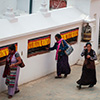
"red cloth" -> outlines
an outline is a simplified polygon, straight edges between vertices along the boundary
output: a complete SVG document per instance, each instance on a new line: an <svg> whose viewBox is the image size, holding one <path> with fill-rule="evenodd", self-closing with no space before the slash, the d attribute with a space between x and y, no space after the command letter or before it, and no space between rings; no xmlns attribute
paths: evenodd
<svg viewBox="0 0 100 100"><path fill-rule="evenodd" d="M8 77L6 76L10 74L10 70L9 66L6 65L4 70L3 77L4 78Z"/></svg>
<svg viewBox="0 0 100 100"><path fill-rule="evenodd" d="M8 76L6 75L10 75L10 69L9 65L11 65L11 60L16 51L12 54L9 54L6 59L6 63L3 75L2 77L5 78ZM9 56L9 62L7 59Z"/></svg>

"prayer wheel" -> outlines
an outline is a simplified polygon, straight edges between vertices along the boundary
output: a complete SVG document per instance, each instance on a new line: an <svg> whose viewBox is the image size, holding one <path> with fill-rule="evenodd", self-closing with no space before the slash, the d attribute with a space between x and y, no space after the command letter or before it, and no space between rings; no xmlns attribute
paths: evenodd
<svg viewBox="0 0 100 100"><path fill-rule="evenodd" d="M84 27L83 28L82 40L87 42L91 40L91 27L88 22L87 25Z"/></svg>
<svg viewBox="0 0 100 100"><path fill-rule="evenodd" d="M84 33L83 36L83 40L86 41L90 41L91 39L91 33Z"/></svg>

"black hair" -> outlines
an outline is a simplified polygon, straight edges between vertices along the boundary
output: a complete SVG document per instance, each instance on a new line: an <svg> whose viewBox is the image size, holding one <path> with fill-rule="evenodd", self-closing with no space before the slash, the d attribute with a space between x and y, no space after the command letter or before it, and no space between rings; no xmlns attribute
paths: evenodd
<svg viewBox="0 0 100 100"><path fill-rule="evenodd" d="M61 35L60 34L57 34L54 36L58 38L61 39Z"/></svg>
<svg viewBox="0 0 100 100"><path fill-rule="evenodd" d="M13 44L8 47L10 50L14 50L15 52L16 48L14 44Z"/></svg>
<svg viewBox="0 0 100 100"><path fill-rule="evenodd" d="M86 46L88 45L92 46L92 45L89 41L88 43L87 41Z"/></svg>

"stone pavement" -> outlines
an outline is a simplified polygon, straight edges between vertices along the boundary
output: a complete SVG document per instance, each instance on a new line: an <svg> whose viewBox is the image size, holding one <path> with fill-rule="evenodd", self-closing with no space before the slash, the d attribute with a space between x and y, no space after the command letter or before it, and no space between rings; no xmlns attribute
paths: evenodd
<svg viewBox="0 0 100 100"><path fill-rule="evenodd" d="M54 78L55 74L55 73L52 74L40 79L36 81L30 82L26 84L22 85L18 88L20 88L20 93L19 93L15 95L14 96L11 100L100 100L100 64L98 65L97 66L97 79L98 81L95 87L91 88L83 87L83 89L79 90L76 88L76 82L79 78L81 74L81 72L82 66L80 66L76 65L71 67L72 71L70 75L66 78L60 79L56 79ZM7 91L0 94L0 100L8 100L7 95Z"/></svg>

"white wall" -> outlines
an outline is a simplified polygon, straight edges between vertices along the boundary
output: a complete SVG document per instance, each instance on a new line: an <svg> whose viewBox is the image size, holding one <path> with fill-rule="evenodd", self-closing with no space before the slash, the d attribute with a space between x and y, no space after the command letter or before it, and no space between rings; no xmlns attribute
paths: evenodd
<svg viewBox="0 0 100 100"><path fill-rule="evenodd" d="M92 0L68 0L68 6L73 6L77 8L81 11L86 14L89 14L90 12L90 1Z"/></svg>
<svg viewBox="0 0 100 100"><path fill-rule="evenodd" d="M23 55L22 57L24 61L26 66L25 67L24 69L21 69L20 75L19 84L22 84L38 78L48 74L52 72L54 72L55 68L55 61L53 55L54 57L54 53L48 53L36 56L35 56L28 58L27 57L27 49L28 37L29 39L33 38L44 35L44 34L41 33L37 35L35 34L32 35L27 37L22 37L12 40L6 41L2 41L4 42L0 43L0 47L2 44L2 46L8 44L14 43L17 42L18 44L18 53L19 51L20 55L23 50ZM5 89L5 87L4 80L0 75L0 91L6 90ZM0 66L0 70L1 74L2 74L4 67L5 66Z"/></svg>
<svg viewBox="0 0 100 100"><path fill-rule="evenodd" d="M16 10L17 0L0 0L0 14L4 14L7 8L9 7L10 8L14 8L12 9Z"/></svg>
<svg viewBox="0 0 100 100"><path fill-rule="evenodd" d="M39 11L41 6L41 4L43 0L33 0L33 7L32 12L35 13ZM49 10L49 6L50 0L44 0L46 1L48 10Z"/></svg>
<svg viewBox="0 0 100 100"><path fill-rule="evenodd" d="M27 47L28 39L31 39L37 37L43 36L49 34L51 34L51 45L52 47L55 41L54 37L56 33L57 33L68 30L73 29L77 27L79 27L79 32L78 41L76 44L72 45L74 49L74 52L69 56L69 60L70 64L71 65L75 64L79 59L82 59L80 55L84 45L85 45L85 42L81 42L81 36L82 20L81 15L83 15L84 14L80 12L73 8L63 8L65 9L57 10L56 10L52 12L50 17L47 18L42 15L39 13L36 15L31 15L27 16L19 17L18 22L14 23L10 23L9 21L5 20L0 21L0 25L1 29L0 34L1 37L0 38L0 47L6 45L18 42L18 52L21 54L22 51L23 53L22 57L26 65L24 69L21 69L19 81L19 84L22 84L41 77L53 72L56 70L55 51L35 56L33 56L29 58L27 58ZM97 7L99 9L99 7L100 1L96 0L93 0L95 1L91 3L91 8L89 12L87 12L88 10L84 13L89 13L91 17L94 17L94 14L97 13L96 20L96 25L93 30L93 38L92 36L93 44L93 50L94 48L97 52L98 42L98 19L100 16L99 10L98 10L95 8ZM2 77L4 66L0 66L0 74L1 72L0 79L0 92L6 89L5 81ZM73 1L73 5L74 4L81 9L85 7L85 5L84 5L81 7L82 4L86 3L86 0L78 0L76 5L75 1ZM19 0L20 5L19 8L23 5L23 4L22 0ZM86 8L83 10L85 11L87 7L88 2L86 5ZM26 6L27 5L27 1L25 1ZM24 5L23 7L20 9L24 9ZM82 3L80 6L79 4L82 2ZM5 39L2 39L3 36ZM95 7L95 4L97 6ZM25 10L28 11L28 9ZM74 16L71 15L74 14ZM71 1L72 3L72 0ZM6 37L7 36L9 37Z"/></svg>
<svg viewBox="0 0 100 100"><path fill-rule="evenodd" d="M29 13L30 1L31 0L1 0L0 3L0 14L2 14L6 11L7 7L13 8L15 10L19 10L23 11L27 13ZM41 4L43 0L33 0L33 8L32 9L33 13L37 13L35 12L39 11ZM47 7L49 11L49 0L46 0L47 4Z"/></svg>
<svg viewBox="0 0 100 100"><path fill-rule="evenodd" d="M29 13L30 4L30 0L17 0L17 9L24 11L28 13ZM32 12L35 13L39 11L41 6L41 4L43 0L33 0L32 3ZM44 0L47 2L47 7L49 11L49 0Z"/></svg>
<svg viewBox="0 0 100 100"><path fill-rule="evenodd" d="M28 13L29 13L29 10L30 0L17 0L17 9L24 11Z"/></svg>
<svg viewBox="0 0 100 100"><path fill-rule="evenodd" d="M92 18L95 18L96 19L96 23L93 23L92 26L92 41L95 41L91 43L94 45L93 46L94 50L95 48L96 53L100 53L100 49L98 52L98 43L99 39L98 41L99 33L99 26L100 12L100 0L68 0L68 6L73 6L77 8L81 11L88 15Z"/></svg>
<svg viewBox="0 0 100 100"><path fill-rule="evenodd" d="M28 39L31 39L37 37L43 36L49 34L51 34L51 45L52 47L55 42L55 38L54 40L55 34L59 33L63 31L69 30L74 28L79 27L79 34L78 41L74 46L73 44L74 50L74 51L69 58L70 65L71 65L75 64L80 57L81 49L79 46L80 46L80 39L81 39L80 35L81 31L81 27L82 23L78 23L80 24L75 24L68 26L66 26L52 30L44 31L38 33L34 33L30 35L24 36L9 40L7 40L0 42L0 47L8 44L15 43L17 42L18 44L18 52L21 54L22 51L23 53L22 57L24 61L26 66L25 67L24 69L21 69L19 81L19 84L22 84L30 81L41 77L53 72L56 70L55 52L56 51L54 51L47 53L35 56L33 56L29 58L27 58L27 47ZM1 84L0 85L0 91L2 91L6 89L5 82L4 84L4 80L0 75L0 83L3 83ZM2 75L4 68L4 66L0 66L0 72Z"/></svg>
<svg viewBox="0 0 100 100"><path fill-rule="evenodd" d="M57 10L51 12L51 16L49 17L45 17L40 13L30 15L19 17L18 18L18 22L14 23L10 23L9 21L5 20L0 20L0 25L1 29L0 34L0 47L9 44L18 42L18 52L21 54L22 51L23 53L22 57L26 65L24 69L21 69L20 75L19 84L22 84L38 78L39 78L48 74L55 71L56 70L55 51L35 56L28 58L27 57L27 47L28 39L31 39L37 37L43 36L49 34L51 34L51 45L52 47L55 41L54 38L55 34L59 33L60 32L76 28L77 27L79 27L79 32L78 41L76 44L72 45L74 48L74 52L70 55L69 59L70 65L76 64L75 63L79 60L77 59L81 59L80 55L82 50L85 43L81 42L81 29L83 20L83 16L81 18L81 15L85 15L76 9L74 8L66 8ZM4 79L0 76L0 91L6 90L5 89L6 87L4 83ZM0 66L0 73L2 73L4 68L4 66ZM94 38L97 38L95 37L93 38L94 42L95 43L96 43ZM74 16L71 15L73 14Z"/></svg>
<svg viewBox="0 0 100 100"><path fill-rule="evenodd" d="M96 42L92 43L95 45L95 50L98 51L98 42L99 40L98 41L99 37L99 28L100 14L100 0L91 0L90 14L91 19L92 18L95 18L96 19L96 23L93 24L95 24L94 29L95 29L93 35L94 39L93 37L94 40L92 40ZM98 53L100 52L96 52Z"/></svg>

